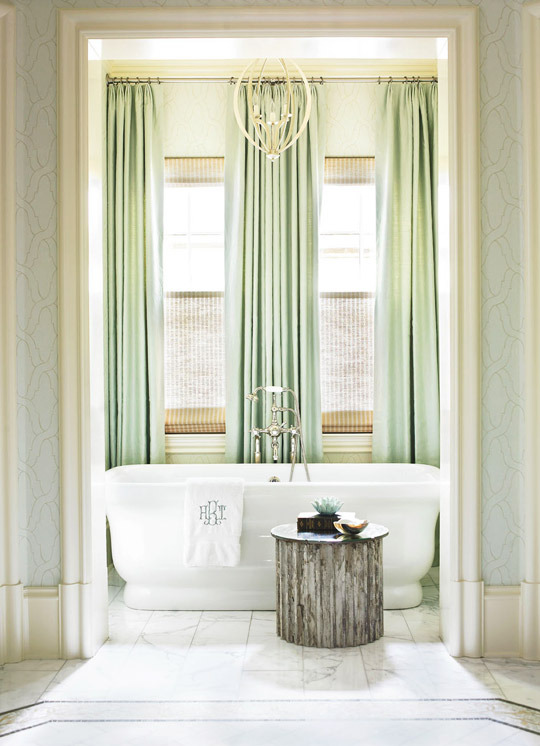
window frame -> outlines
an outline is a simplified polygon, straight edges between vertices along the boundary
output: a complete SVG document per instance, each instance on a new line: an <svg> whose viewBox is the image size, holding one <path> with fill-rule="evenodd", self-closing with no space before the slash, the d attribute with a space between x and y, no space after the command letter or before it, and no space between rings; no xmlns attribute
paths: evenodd
<svg viewBox="0 0 540 746"><path fill-rule="evenodd" d="M225 452L225 433L165 433L166 456L208 455L212 454L222 456ZM372 432L356 433L323 433L322 437L323 451L325 455L349 453L364 454L370 457L372 449ZM353 157L340 157L340 160L348 160ZM358 291L362 293L366 291Z"/></svg>

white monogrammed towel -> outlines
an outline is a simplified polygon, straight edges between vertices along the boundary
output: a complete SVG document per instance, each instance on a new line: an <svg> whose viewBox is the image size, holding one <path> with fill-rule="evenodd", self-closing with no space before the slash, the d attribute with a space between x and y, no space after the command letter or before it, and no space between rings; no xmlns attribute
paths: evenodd
<svg viewBox="0 0 540 746"><path fill-rule="evenodd" d="M220 566L236 566L240 559L240 539L242 528L243 502L243 493L244 483L242 479L209 478L205 479L187 479L186 489L184 531L184 565L195 567Z"/></svg>

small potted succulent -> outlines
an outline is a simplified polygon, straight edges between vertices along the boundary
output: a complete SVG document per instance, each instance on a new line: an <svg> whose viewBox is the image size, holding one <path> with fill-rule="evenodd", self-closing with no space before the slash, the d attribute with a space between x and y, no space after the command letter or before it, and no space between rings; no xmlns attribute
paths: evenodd
<svg viewBox="0 0 540 746"><path fill-rule="evenodd" d="M312 506L314 507L318 514L326 516L334 516L339 511L343 504L339 499L332 497L327 497L312 501Z"/></svg>

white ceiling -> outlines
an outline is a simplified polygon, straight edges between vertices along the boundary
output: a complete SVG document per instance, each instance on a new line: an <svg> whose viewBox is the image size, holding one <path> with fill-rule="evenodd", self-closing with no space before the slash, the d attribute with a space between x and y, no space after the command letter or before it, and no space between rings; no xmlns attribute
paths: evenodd
<svg viewBox="0 0 540 746"><path fill-rule="evenodd" d="M437 73L437 60L446 57L446 41L434 38L382 38L336 37L292 38L254 38L115 39L93 40L89 43L89 59L107 61L107 70L111 75L166 76L238 76L253 58L270 58L266 69L269 74L276 74L280 69L277 65L277 58L282 57L296 61L308 76L399 75L432 75Z"/></svg>
<svg viewBox="0 0 540 746"><path fill-rule="evenodd" d="M435 38L376 38L340 37L292 38L238 38L128 39L113 39L91 40L90 59L113 60L229 60L281 57L299 59L303 58L362 59L439 59L444 46Z"/></svg>

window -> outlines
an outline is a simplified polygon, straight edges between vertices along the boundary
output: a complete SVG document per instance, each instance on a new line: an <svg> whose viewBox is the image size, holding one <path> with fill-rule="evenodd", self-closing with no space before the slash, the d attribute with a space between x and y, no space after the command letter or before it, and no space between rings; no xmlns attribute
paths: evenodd
<svg viewBox="0 0 540 746"><path fill-rule="evenodd" d="M321 338L321 388L323 433L364 433L372 431L373 392L373 323L375 288L375 162L373 158L326 158L320 234L320 266L319 277Z"/></svg>
<svg viewBox="0 0 540 746"><path fill-rule="evenodd" d="M164 250L165 330L165 397L167 433L225 433L224 250L224 158L167 158L165 162L165 225ZM326 158L320 234L320 284L322 422L324 433L366 433L372 430L373 388L373 320L375 285L375 179L373 158Z"/></svg>
<svg viewBox="0 0 540 746"><path fill-rule="evenodd" d="M166 433L219 433L225 431L225 359L223 323L224 277L224 158L166 158L165 163L164 226L165 355L165 383Z"/></svg>

